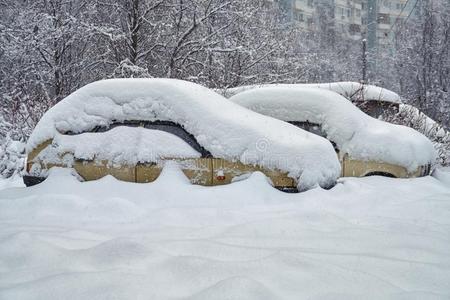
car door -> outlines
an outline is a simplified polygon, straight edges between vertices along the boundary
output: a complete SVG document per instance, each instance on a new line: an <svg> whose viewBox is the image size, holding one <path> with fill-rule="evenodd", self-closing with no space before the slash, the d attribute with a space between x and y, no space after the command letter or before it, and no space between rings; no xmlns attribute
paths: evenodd
<svg viewBox="0 0 450 300"><path fill-rule="evenodd" d="M144 128L155 130L161 130L172 134L182 139L194 149L201 154L201 158L178 158L176 157L164 159L167 160L172 160L177 162L183 172L193 184L206 185L212 185L212 159L211 154L200 145L194 137L181 126L173 122L165 121L146 121L141 123ZM164 166L164 161L157 163L139 163L136 167L136 182L141 183L152 182L158 178Z"/></svg>

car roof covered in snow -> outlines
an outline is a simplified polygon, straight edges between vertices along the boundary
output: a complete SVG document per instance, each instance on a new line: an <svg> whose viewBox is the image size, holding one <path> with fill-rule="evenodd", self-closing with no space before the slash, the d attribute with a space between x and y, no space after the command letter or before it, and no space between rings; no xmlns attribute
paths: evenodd
<svg viewBox="0 0 450 300"><path fill-rule="evenodd" d="M245 91L258 88L275 86L279 87L306 88L304 87L326 89L337 93L350 100L379 101L395 103L402 103L400 96L396 93L387 89L372 85L366 85L356 82L334 82L332 83L308 84L271 84L253 85L243 86L221 90L217 91L221 94L228 98Z"/></svg>
<svg viewBox="0 0 450 300"><path fill-rule="evenodd" d="M60 133L81 133L90 131L97 126L108 126L113 123L132 120L169 121L179 124L196 138L199 144L207 150L215 157L231 160L237 160L247 164L252 164L287 172L289 176L298 180L300 189L309 188L316 185L327 186L333 183L340 173L340 165L333 147L326 139L307 132L287 123L253 112L229 101L217 93L197 84L173 79L112 79L92 83L76 91L51 108L41 119L28 140L27 147L28 153L43 142L54 138Z"/></svg>
<svg viewBox="0 0 450 300"><path fill-rule="evenodd" d="M348 153L351 158L365 160L372 160L400 165L411 171L415 170L418 166L434 162L436 155L433 145L425 136L411 128L380 121L365 114L345 98L331 91L301 87L297 88L278 86L250 90L237 94L229 99L233 102L260 113L287 121L308 122L320 124L328 139L336 143L339 149L344 153Z"/></svg>

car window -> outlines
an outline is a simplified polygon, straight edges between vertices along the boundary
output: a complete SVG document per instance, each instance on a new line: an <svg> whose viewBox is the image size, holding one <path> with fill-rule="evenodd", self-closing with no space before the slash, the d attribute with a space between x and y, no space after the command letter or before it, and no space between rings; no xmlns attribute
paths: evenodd
<svg viewBox="0 0 450 300"><path fill-rule="evenodd" d="M202 157L212 157L211 153L200 145L193 135L188 132L180 125L176 123L168 121L126 121L122 122L114 122L108 126L98 126L92 129L90 132L105 132L119 126L139 127L143 127L148 129L159 130L167 132L172 134L180 138L190 145L193 149L200 153L201 153ZM69 132L65 133L70 135L74 133Z"/></svg>
<svg viewBox="0 0 450 300"><path fill-rule="evenodd" d="M307 131L312 133L326 138L327 137L326 133L322 130L321 125L319 124L309 122L289 121L288 123L292 124Z"/></svg>
<svg viewBox="0 0 450 300"><path fill-rule="evenodd" d="M322 129L321 125L316 123L306 122L292 121L287 122L307 131L320 136L328 139L327 136L327 135ZM338 151L338 148L335 142L330 140L331 143L336 151Z"/></svg>
<svg viewBox="0 0 450 300"><path fill-rule="evenodd" d="M211 153L200 145L193 135L188 132L180 125L176 123L167 121L155 121L153 122L147 121L142 122L143 127L148 129L159 130L167 132L177 136L182 139L187 143L194 149L200 153L201 153L202 157L212 157Z"/></svg>

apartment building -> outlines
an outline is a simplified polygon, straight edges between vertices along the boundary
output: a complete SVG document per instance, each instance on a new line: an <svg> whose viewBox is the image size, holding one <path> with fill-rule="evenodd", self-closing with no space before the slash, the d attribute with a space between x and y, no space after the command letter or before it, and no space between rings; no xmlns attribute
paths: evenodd
<svg viewBox="0 0 450 300"><path fill-rule="evenodd" d="M355 40L360 40L362 36L362 4L361 0L355 0L351 1L347 0L334 0L334 9L335 31L345 37Z"/></svg>
<svg viewBox="0 0 450 300"><path fill-rule="evenodd" d="M393 35L396 26L400 25L408 18L413 18L418 17L419 11L416 7L416 2L421 0L379 0L375 2L377 13L377 31L376 35L377 39L377 44L381 46L386 46L392 43ZM367 8L363 14L363 24L367 25ZM364 0L363 4L366 8L368 5L368 0Z"/></svg>
<svg viewBox="0 0 450 300"><path fill-rule="evenodd" d="M314 20L315 12L316 9L314 5L314 1L312 0L294 0L293 2L292 0L293 14L293 18L297 23L298 21L299 26L305 29L306 30L311 30L315 29L315 24Z"/></svg>
<svg viewBox="0 0 450 300"><path fill-rule="evenodd" d="M374 6L376 10L376 44L381 45L389 45L392 41L393 28L398 24L402 23L406 18L418 16L415 2L420 0L324 0L265 0L268 2L277 3L286 11L287 20L295 22L302 28L306 30L314 30L318 28L318 16L323 9L331 9L332 13L327 15L333 19L334 29L337 35L354 40L360 40L367 37L368 23L368 12L369 6Z"/></svg>

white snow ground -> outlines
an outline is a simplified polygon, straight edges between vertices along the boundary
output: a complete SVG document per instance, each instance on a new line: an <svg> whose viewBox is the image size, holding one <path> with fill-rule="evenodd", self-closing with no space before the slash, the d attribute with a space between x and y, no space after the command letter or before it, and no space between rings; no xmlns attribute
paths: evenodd
<svg viewBox="0 0 450 300"><path fill-rule="evenodd" d="M342 179L332 190L315 189L299 194L286 194L273 189L262 174L256 173L246 180L220 187L191 186L176 167L165 168L158 181L148 184L121 183L110 176L96 182L80 183L65 170L53 170L45 182L32 188L14 187L0 190L0 299L283 299L450 299L450 170L438 170L437 176L414 179L395 179L379 177ZM13 179L4 185L9 186L18 185Z"/></svg>

